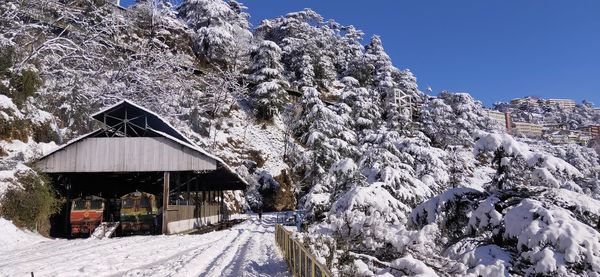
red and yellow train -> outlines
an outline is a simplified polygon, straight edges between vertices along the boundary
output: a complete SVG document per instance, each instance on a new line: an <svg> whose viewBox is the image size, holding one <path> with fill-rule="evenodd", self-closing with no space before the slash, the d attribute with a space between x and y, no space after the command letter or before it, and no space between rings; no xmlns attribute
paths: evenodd
<svg viewBox="0 0 600 277"><path fill-rule="evenodd" d="M91 235L98 226L104 221L112 221L116 219L120 221L119 234L150 234L157 233L160 227L159 223L160 219L157 197L153 194L137 191L125 195L118 199L111 199L109 204L106 199L96 196L91 196L76 198L72 200L70 215L71 237L81 237Z"/></svg>
<svg viewBox="0 0 600 277"><path fill-rule="evenodd" d="M89 196L84 198L77 198L72 200L71 210L70 214L71 234L73 236L84 236L89 235L102 223L106 203L106 199L96 196Z"/></svg>

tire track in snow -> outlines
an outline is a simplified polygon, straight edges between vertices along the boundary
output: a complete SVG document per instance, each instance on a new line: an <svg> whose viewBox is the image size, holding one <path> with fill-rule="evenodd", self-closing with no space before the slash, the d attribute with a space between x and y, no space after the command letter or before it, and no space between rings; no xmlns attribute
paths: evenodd
<svg viewBox="0 0 600 277"><path fill-rule="evenodd" d="M251 231L245 230L242 235L244 236L242 241L238 240L235 244L230 246L222 253L215 259L211 262L200 276L212 277L215 276L241 276L239 275L231 275L223 274L225 267L232 265L235 261L236 257L243 258L243 257L238 256L241 252L245 252L247 242L251 240L250 235Z"/></svg>
<svg viewBox="0 0 600 277"><path fill-rule="evenodd" d="M249 233L248 239L238 244L234 253L230 252L227 256L233 258L227 262L219 263L208 269L208 272L201 276L213 277L220 276L289 276L286 265L282 258L278 256L276 250L274 249L275 243L273 220L266 218L264 221L252 220L253 228L246 231Z"/></svg>
<svg viewBox="0 0 600 277"><path fill-rule="evenodd" d="M287 265L284 260L280 255L276 245L274 232L275 230L273 219L265 221L260 227L252 238L251 247L249 250L248 259L245 260L243 267L239 268L238 275L265 276L290 276Z"/></svg>
<svg viewBox="0 0 600 277"><path fill-rule="evenodd" d="M67 244L62 243L65 240L52 241L48 243L44 242L40 243L47 247L38 248L39 244L32 246L36 247L30 250L14 249L13 251L19 253L16 255L11 255L10 258L3 259L0 267L10 265L30 263L42 260L49 258L47 254L48 252L52 252L52 256L59 257L76 253L80 253L78 256L81 256L81 253L86 253L89 249L94 251L101 250L108 247L117 245L123 241L119 239L115 240L114 239L103 243L96 243L96 241L78 240L69 240ZM128 240L124 243L131 244L136 243L144 239L140 239ZM85 243L81 245L80 243Z"/></svg>
<svg viewBox="0 0 600 277"><path fill-rule="evenodd" d="M180 275L178 273L194 260L203 255L212 248L216 247L215 243L227 245L238 237L238 232L234 232L233 230L230 230L222 236L218 237L213 241L211 241L207 247L199 248L196 246L192 247L192 251L182 252L165 259L162 259L151 264L140 267L136 269L128 270L123 276L169 276ZM213 232L208 234L214 234Z"/></svg>
<svg viewBox="0 0 600 277"><path fill-rule="evenodd" d="M247 255L250 249L255 249L256 242L258 239L256 235L253 235L244 245L244 247L238 249L233 259L229 263L222 271L222 275L227 276L242 276L243 268L249 263ZM213 271L212 274L210 273L206 276L218 276L218 274ZM251 254L254 251L250 251Z"/></svg>
<svg viewBox="0 0 600 277"><path fill-rule="evenodd" d="M10 251L0 252L2 256L0 270L0 276L28 275L31 271L40 276L104 276L108 275L149 276L289 276L285 263L276 250L274 234L274 217L266 214L262 222L255 219L248 220L227 230L198 235L151 236L126 237L99 241L93 240L55 240L20 248Z"/></svg>
<svg viewBox="0 0 600 277"><path fill-rule="evenodd" d="M238 238L234 243L227 246L223 247L219 254L214 257L208 264L204 264L200 269L198 269L199 276L206 276L211 273L219 273L218 277L222 271L222 267L226 266L228 264L232 261L240 246L244 243L249 239L250 233L248 230L241 230L241 234Z"/></svg>

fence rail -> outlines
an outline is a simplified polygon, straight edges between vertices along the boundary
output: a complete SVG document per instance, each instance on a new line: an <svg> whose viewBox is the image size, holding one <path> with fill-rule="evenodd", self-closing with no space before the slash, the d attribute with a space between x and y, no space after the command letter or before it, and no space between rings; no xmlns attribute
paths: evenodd
<svg viewBox="0 0 600 277"><path fill-rule="evenodd" d="M310 254L310 252L306 250L302 244L292 238L292 232L287 230L281 225L277 223L275 230L276 241L288 265L289 270L293 273L293 276L302 277L332 277L332 275L327 268L318 262L314 256Z"/></svg>

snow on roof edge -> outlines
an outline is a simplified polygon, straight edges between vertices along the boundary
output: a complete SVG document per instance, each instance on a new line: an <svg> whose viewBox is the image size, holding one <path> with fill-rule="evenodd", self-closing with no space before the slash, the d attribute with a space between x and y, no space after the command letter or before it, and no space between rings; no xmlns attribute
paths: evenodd
<svg viewBox="0 0 600 277"><path fill-rule="evenodd" d="M101 129L97 129L95 130L90 132L73 139L69 140L69 141L53 150L48 153L37 159L37 161L39 161L65 148L70 145L75 143L88 137L96 133L97 132L103 130Z"/></svg>
<svg viewBox="0 0 600 277"><path fill-rule="evenodd" d="M248 186L249 184L226 163L220 158L212 154L201 148L195 144L182 141L170 135L160 131L149 128L154 132L170 140L187 147L204 155L205 155L219 163L228 171L238 177L238 178L244 185ZM62 150L67 147L91 136L102 130L103 129L98 129L71 140L50 152L37 159L38 162L57 152Z"/></svg>
<svg viewBox="0 0 600 277"><path fill-rule="evenodd" d="M160 131L155 130L151 128L149 129L175 142L183 145L201 153L215 160L225 167L225 169L233 174L234 174L246 185L250 185L240 176L226 163L219 157L215 155L208 152L194 143L187 143L176 138L170 135Z"/></svg>

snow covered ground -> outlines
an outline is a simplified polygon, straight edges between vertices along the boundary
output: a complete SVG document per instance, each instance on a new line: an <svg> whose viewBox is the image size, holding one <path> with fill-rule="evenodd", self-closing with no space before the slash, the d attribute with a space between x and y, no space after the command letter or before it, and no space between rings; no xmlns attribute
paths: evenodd
<svg viewBox="0 0 600 277"><path fill-rule="evenodd" d="M54 240L42 239L31 234L15 234L22 242L12 244L1 240L0 255L0 276L28 276L32 271L37 276L104 276L108 275L129 276L288 276L287 266L276 248L274 233L275 215L265 215L261 221L254 217L230 229L201 235L139 236L99 240L93 239L84 239L70 240L58 239ZM2 219L0 226L2 233L12 225ZM14 233L23 231L17 230L10 230Z"/></svg>

